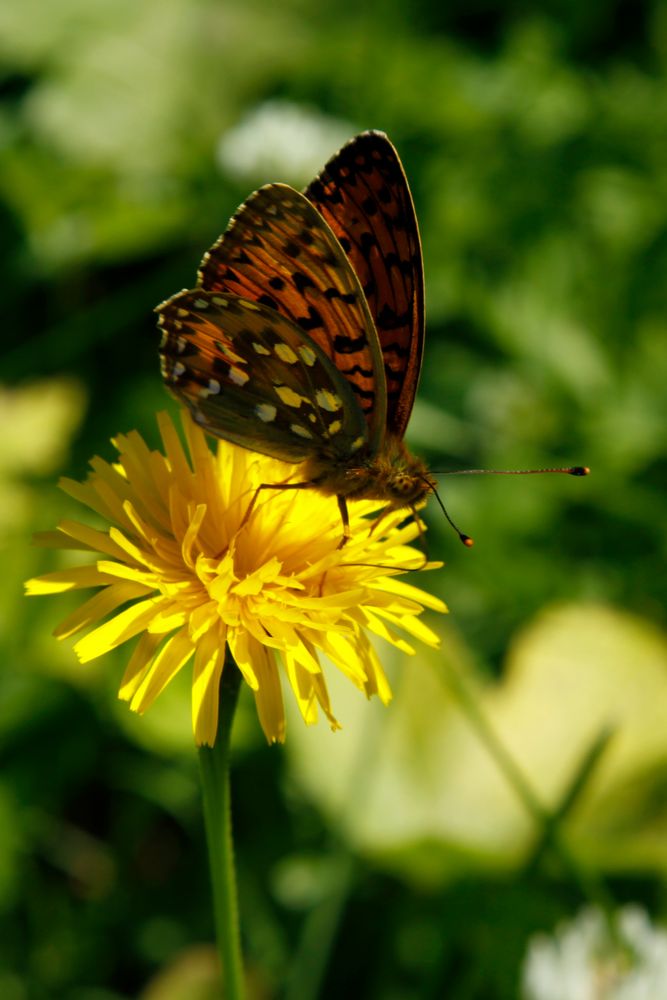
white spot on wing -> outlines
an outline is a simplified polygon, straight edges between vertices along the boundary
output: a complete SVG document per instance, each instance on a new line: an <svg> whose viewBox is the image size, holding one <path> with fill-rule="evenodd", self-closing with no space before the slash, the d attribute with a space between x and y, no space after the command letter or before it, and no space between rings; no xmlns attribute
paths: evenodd
<svg viewBox="0 0 667 1000"><path fill-rule="evenodd" d="M200 398L205 399L212 395L216 395L220 393L221 387L220 382L214 379L210 379L207 387L201 387L198 393Z"/></svg>
<svg viewBox="0 0 667 1000"><path fill-rule="evenodd" d="M305 345L303 345L298 348L298 352L301 356L302 360L307 366L312 367L316 360L316 355L312 348Z"/></svg>
<svg viewBox="0 0 667 1000"><path fill-rule="evenodd" d="M334 393L325 389L319 389L316 393L316 400L319 407L329 412L334 412L342 408L342 403L339 397Z"/></svg>
<svg viewBox="0 0 667 1000"><path fill-rule="evenodd" d="M306 428L296 424L291 424L290 429L293 433L300 437L308 439L314 438L310 431Z"/></svg>
<svg viewBox="0 0 667 1000"><path fill-rule="evenodd" d="M274 347L276 356L282 361L289 364L294 364L298 362L298 357L297 355L288 344L280 343Z"/></svg>
<svg viewBox="0 0 667 1000"><path fill-rule="evenodd" d="M267 423L271 422L276 418L277 409L274 405L265 403L257 404L255 410L256 414L260 420Z"/></svg>
<svg viewBox="0 0 667 1000"><path fill-rule="evenodd" d="M274 386L274 390L284 404L296 408L300 407L304 400L302 396L301 396L289 387L284 385Z"/></svg>
<svg viewBox="0 0 667 1000"><path fill-rule="evenodd" d="M243 386L249 381L250 377L248 374L236 367L230 366L228 376L230 381L239 386Z"/></svg>

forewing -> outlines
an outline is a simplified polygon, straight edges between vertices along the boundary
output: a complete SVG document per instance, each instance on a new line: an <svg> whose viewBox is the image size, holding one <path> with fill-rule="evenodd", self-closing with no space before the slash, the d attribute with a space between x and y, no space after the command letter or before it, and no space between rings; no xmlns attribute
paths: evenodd
<svg viewBox="0 0 667 1000"><path fill-rule="evenodd" d="M424 343L424 300L422 254L417 222L409 186L397 152L383 133L370 130L354 138L329 161L319 176L310 184L305 193L330 226L348 257L364 291L377 332L383 357L387 386L387 429L402 437L409 419L419 379Z"/></svg>
<svg viewBox="0 0 667 1000"><path fill-rule="evenodd" d="M163 378L171 392L188 406L196 422L213 435L285 461L298 462L315 455L329 455L333 461L347 462L368 443L367 422L348 384L313 340L293 323L268 306L258 302L202 289L180 292L156 308L163 336L160 351Z"/></svg>
<svg viewBox="0 0 667 1000"><path fill-rule="evenodd" d="M348 258L322 216L305 196L286 185L272 183L250 196L233 218L228 229L204 257L199 273L199 283L204 289L240 296L275 310L309 335L349 383L368 423L370 447L374 453L380 450L386 427L386 387L382 354L367 302Z"/></svg>

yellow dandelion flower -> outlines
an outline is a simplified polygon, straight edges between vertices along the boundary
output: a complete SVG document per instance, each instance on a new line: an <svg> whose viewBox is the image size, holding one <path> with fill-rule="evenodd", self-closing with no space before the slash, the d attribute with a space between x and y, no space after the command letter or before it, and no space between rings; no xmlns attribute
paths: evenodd
<svg viewBox="0 0 667 1000"><path fill-rule="evenodd" d="M184 665L194 657L192 685L193 730L197 744L213 745L217 728L219 687L227 647L255 698L260 723L269 742L284 741L285 719L280 676L283 670L307 725L317 721L318 705L334 728L339 728L329 702L322 654L369 697L376 694L387 704L392 693L369 636L379 636L405 652L415 652L400 631L436 647L438 638L419 618L425 607L446 612L443 602L396 578L401 572L423 566L423 554L409 546L420 530L399 511L387 515L373 532L369 515L379 512L377 502L350 502L351 541L340 550L341 524L336 503L314 491L262 491L247 523L243 518L260 483L299 481L299 469L221 441L213 454L201 429L185 418L186 452L170 419L164 413L158 418L165 453L150 450L136 431L113 440L120 457L114 465L96 457L85 483L64 480L61 488L110 523L106 532L69 520L36 538L42 544L97 553L97 561L44 575L27 583L28 594L53 594L75 589L100 588L54 631L59 639L85 631L74 647L81 662L89 661L132 639L137 640L118 693L137 713L143 713Z"/></svg>

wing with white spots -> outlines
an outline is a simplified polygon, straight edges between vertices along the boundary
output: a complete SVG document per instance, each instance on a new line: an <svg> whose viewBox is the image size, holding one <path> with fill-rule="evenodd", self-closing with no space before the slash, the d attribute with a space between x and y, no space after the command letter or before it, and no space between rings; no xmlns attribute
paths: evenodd
<svg viewBox="0 0 667 1000"><path fill-rule="evenodd" d="M156 308L163 336L160 351L163 378L171 392L189 407L195 421L211 434L284 461L297 462L316 456L348 464L355 454L364 452L368 444L368 425L350 385L310 336L271 307L255 301L202 288L177 294Z"/></svg>
<svg viewBox="0 0 667 1000"><path fill-rule="evenodd" d="M380 345L367 302L351 263L326 220L304 195L284 184L270 184L251 195L234 216L227 230L205 256L199 271L199 282L202 288L250 299L273 309L307 333L349 383L368 424L371 450L375 453L381 449L386 425L386 379Z"/></svg>

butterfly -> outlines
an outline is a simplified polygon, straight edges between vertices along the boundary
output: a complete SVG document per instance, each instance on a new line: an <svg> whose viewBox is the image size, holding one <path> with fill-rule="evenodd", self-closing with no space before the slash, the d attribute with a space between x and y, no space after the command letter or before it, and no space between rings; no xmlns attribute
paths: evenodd
<svg viewBox="0 0 667 1000"><path fill-rule="evenodd" d="M424 301L421 245L411 193L398 154L384 132L366 131L347 142L303 192L279 183L265 185L243 202L225 232L204 256L195 289L180 292L156 307L162 334L160 351L162 376L169 390L188 407L195 421L210 434L287 462L303 463L303 482L264 485L260 488L313 488L337 498L343 524L343 544L349 536L348 499L372 499L384 503L387 509L414 508L436 488L424 462L410 454L403 441L418 385L424 345Z"/></svg>

